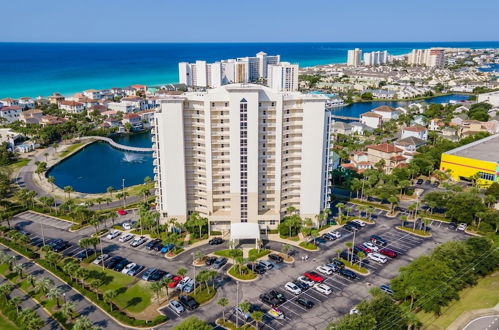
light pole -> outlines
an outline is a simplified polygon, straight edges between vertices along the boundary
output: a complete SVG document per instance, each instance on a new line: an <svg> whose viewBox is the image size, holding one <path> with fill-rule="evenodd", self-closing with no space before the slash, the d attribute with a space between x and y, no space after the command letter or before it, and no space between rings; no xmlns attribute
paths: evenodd
<svg viewBox="0 0 499 330"><path fill-rule="evenodd" d="M101 256L103 255L102 239L103 238L100 238L100 242ZM105 269L104 262L104 258L101 262L102 268Z"/></svg>
<svg viewBox="0 0 499 330"><path fill-rule="evenodd" d="M122 182L122 186L123 202L123 209L125 209L126 203L126 198L124 188L125 188L124 184L125 186L125 180L123 177Z"/></svg>
<svg viewBox="0 0 499 330"><path fill-rule="evenodd" d="M193 258L193 262L194 276L194 292L196 288L196 272L195 259L195 255L196 254L192 253L191 254Z"/></svg>
<svg viewBox="0 0 499 330"><path fill-rule="evenodd" d="M43 246L45 246L45 240L43 227L43 223L40 223L41 228L42 238Z"/></svg>
<svg viewBox="0 0 499 330"><path fill-rule="evenodd" d="M66 293L65 292L61 295L63 296L63 300L64 304L66 303L66 299L65 296L66 298Z"/></svg>

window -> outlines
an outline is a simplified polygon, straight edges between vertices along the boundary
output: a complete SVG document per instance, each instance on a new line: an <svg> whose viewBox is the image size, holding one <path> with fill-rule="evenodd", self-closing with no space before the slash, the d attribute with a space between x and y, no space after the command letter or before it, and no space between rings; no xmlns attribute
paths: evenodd
<svg viewBox="0 0 499 330"><path fill-rule="evenodd" d="M478 172L480 178L486 180L490 181L494 181L494 174L487 173L483 172Z"/></svg>
<svg viewBox="0 0 499 330"><path fill-rule="evenodd" d="M275 225L276 224L276 220L270 220L270 225Z"/></svg>

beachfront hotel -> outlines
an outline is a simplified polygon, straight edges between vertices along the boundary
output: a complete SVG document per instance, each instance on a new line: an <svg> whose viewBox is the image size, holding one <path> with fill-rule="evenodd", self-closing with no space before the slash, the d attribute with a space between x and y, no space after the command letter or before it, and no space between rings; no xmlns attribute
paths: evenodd
<svg viewBox="0 0 499 330"><path fill-rule="evenodd" d="M331 169L330 158L330 117L325 108L327 97L296 92L283 92L259 84L231 84L201 92L190 92L162 99L160 109L155 113L153 134L154 162L157 207L163 221L174 218L183 223L193 211L209 219L211 230L225 230L236 224L247 223L258 224L260 229L276 228L289 206L295 207L303 218L309 217L316 222L316 217L328 204L328 174Z"/></svg>
<svg viewBox="0 0 499 330"><path fill-rule="evenodd" d="M188 86L203 87L208 87L215 88L224 85L234 83L241 83L256 82L267 78L269 65L279 65L280 61L280 55L269 56L264 52L260 52L254 57L243 57L235 59L228 59L219 61L212 63L208 63L205 61L199 60L194 63L179 62L179 82Z"/></svg>
<svg viewBox="0 0 499 330"><path fill-rule="evenodd" d="M362 54L362 50L358 49L360 48L356 48L352 50L348 50L347 55L347 65L350 66L357 67L361 66Z"/></svg>
<svg viewBox="0 0 499 330"><path fill-rule="evenodd" d="M419 66L417 65L432 67L443 67L445 63L445 49L440 49L433 48L429 49L413 49L408 55L408 64L412 66Z"/></svg>

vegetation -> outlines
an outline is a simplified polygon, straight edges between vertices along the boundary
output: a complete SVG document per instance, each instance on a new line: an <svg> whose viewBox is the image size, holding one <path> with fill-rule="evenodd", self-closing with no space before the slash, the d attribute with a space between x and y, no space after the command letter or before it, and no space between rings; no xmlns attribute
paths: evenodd
<svg viewBox="0 0 499 330"><path fill-rule="evenodd" d="M301 242L300 241L299 246L304 248L307 249L312 250L316 250L319 248L316 245L310 242Z"/></svg>
<svg viewBox="0 0 499 330"><path fill-rule="evenodd" d="M357 264L355 264L349 261L350 260L341 259L344 263L346 267L356 271L357 272L363 274L368 274L369 272L367 269Z"/></svg>
<svg viewBox="0 0 499 330"><path fill-rule="evenodd" d="M209 330L213 329L213 327L207 323L193 316L191 316L183 321L179 324L174 327L173 330Z"/></svg>
<svg viewBox="0 0 499 330"><path fill-rule="evenodd" d="M271 251L267 249L251 249L248 254L250 259L255 258L253 259L258 259L269 254L270 254Z"/></svg>
<svg viewBox="0 0 499 330"><path fill-rule="evenodd" d="M400 230L415 234L421 236L430 237L431 235L431 234L424 230L415 229L406 227L399 226L395 227Z"/></svg>
<svg viewBox="0 0 499 330"><path fill-rule="evenodd" d="M249 269L244 265L237 264L235 265L234 265L229 269L228 274L229 274L234 277L241 280L251 280L256 279L257 275L252 271Z"/></svg>

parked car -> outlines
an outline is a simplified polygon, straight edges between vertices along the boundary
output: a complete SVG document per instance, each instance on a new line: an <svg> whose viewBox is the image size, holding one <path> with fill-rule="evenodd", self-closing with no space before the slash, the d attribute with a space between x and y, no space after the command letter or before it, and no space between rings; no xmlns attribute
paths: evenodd
<svg viewBox="0 0 499 330"><path fill-rule="evenodd" d="M351 271L347 269L341 269L339 272L339 274L343 276L353 280L358 278L357 274L352 271Z"/></svg>
<svg viewBox="0 0 499 330"><path fill-rule="evenodd" d="M95 252L93 249L89 248L88 248L75 255L74 258L81 262L84 259L96 253Z"/></svg>
<svg viewBox="0 0 499 330"><path fill-rule="evenodd" d="M247 268L254 272L255 273L260 275L265 273L266 271L266 269L264 267L257 263L249 263L248 265L247 263Z"/></svg>
<svg viewBox="0 0 499 330"><path fill-rule="evenodd" d="M354 253L353 253L345 250L340 253L340 258L345 260L350 261L354 263L358 262L359 260L358 256Z"/></svg>
<svg viewBox="0 0 499 330"><path fill-rule="evenodd" d="M276 308L271 308L267 313L267 314L276 319L283 319L285 318L284 314L280 309Z"/></svg>
<svg viewBox="0 0 499 330"><path fill-rule="evenodd" d="M430 185L431 184L431 180L426 180L425 183L425 185Z"/></svg>
<svg viewBox="0 0 499 330"><path fill-rule="evenodd" d="M121 272L123 273L121 274L129 274L127 273L137 265L134 263L130 263L126 265Z"/></svg>
<svg viewBox="0 0 499 330"><path fill-rule="evenodd" d="M190 310L193 310L199 307L199 303L192 297L187 295L182 295L178 298L180 302L180 303Z"/></svg>
<svg viewBox="0 0 499 330"><path fill-rule="evenodd" d="M257 263L266 269L267 270L269 270L273 268L274 266L271 262L263 260L261 260Z"/></svg>
<svg viewBox="0 0 499 330"><path fill-rule="evenodd" d="M369 253L368 256L368 258L372 260L383 264L387 262L388 261L387 257L381 254L377 253Z"/></svg>
<svg viewBox="0 0 499 330"><path fill-rule="evenodd" d="M338 231L332 231L327 234L329 234L337 239L340 238L341 238L341 233Z"/></svg>
<svg viewBox="0 0 499 330"><path fill-rule="evenodd" d="M136 237L131 243L130 245L133 247L137 247L141 245L147 241L147 238L144 236L139 236L141 237Z"/></svg>
<svg viewBox="0 0 499 330"><path fill-rule="evenodd" d="M68 242L66 241L62 241L51 248L55 252L60 252L66 249L72 245Z"/></svg>
<svg viewBox="0 0 499 330"><path fill-rule="evenodd" d="M453 222L450 222L448 226L448 229L452 230L456 230L457 228L457 224Z"/></svg>
<svg viewBox="0 0 499 330"><path fill-rule="evenodd" d="M157 243L153 246L152 250L156 251L157 252L161 251L163 247L163 245L161 241Z"/></svg>
<svg viewBox="0 0 499 330"><path fill-rule="evenodd" d="M299 280L293 280L292 283L294 284L303 291L307 290L309 287L309 285L304 283Z"/></svg>
<svg viewBox="0 0 499 330"><path fill-rule="evenodd" d="M282 263L284 259L279 255L277 254L270 254L269 253L268 258L275 263Z"/></svg>
<svg viewBox="0 0 499 330"><path fill-rule="evenodd" d="M245 312L238 306L237 305L234 309L235 313L241 318L245 320L248 320L250 317L250 313L249 311Z"/></svg>
<svg viewBox="0 0 499 330"><path fill-rule="evenodd" d="M164 279L162 278L170 277L170 275L168 272L161 270L157 269L156 271L152 273L149 279L149 281L158 281Z"/></svg>
<svg viewBox="0 0 499 330"><path fill-rule="evenodd" d="M340 260L336 258L332 258L334 259L330 259L330 264L327 265L332 268L334 268L330 265L334 265L338 268L340 268L340 269L345 267L345 264Z"/></svg>
<svg viewBox="0 0 499 330"><path fill-rule="evenodd" d="M212 268L216 269L220 269L221 268L227 263L228 259L224 257L218 257L215 261L212 266Z"/></svg>
<svg viewBox="0 0 499 330"><path fill-rule="evenodd" d="M311 271L312 272L306 272L305 271L304 276L310 279L315 282L321 283L325 280L324 279L322 276L315 272Z"/></svg>
<svg viewBox="0 0 499 330"><path fill-rule="evenodd" d="M363 221L359 219L356 219L352 221L352 222L357 224L361 226L361 227L365 227L366 225L367 224Z"/></svg>
<svg viewBox="0 0 499 330"><path fill-rule="evenodd" d="M383 291L389 294L389 295L393 295L394 293L390 286L388 285L382 285L381 284L380 289Z"/></svg>
<svg viewBox="0 0 499 330"><path fill-rule="evenodd" d="M151 276L157 269L155 268L150 268L146 270L142 275L141 279L146 281L150 281L149 280Z"/></svg>
<svg viewBox="0 0 499 330"><path fill-rule="evenodd" d="M362 245L367 248L371 250L372 251L377 252L379 251L379 247L374 244L370 242L364 242Z"/></svg>
<svg viewBox="0 0 499 330"><path fill-rule="evenodd" d="M176 300L170 300L169 305L169 306L172 310L178 314L181 314L186 311L185 310L184 306L178 301Z"/></svg>
<svg viewBox="0 0 499 330"><path fill-rule="evenodd" d="M286 298L282 293L276 290L271 290L270 292L269 290L269 295L274 298L281 302L282 303L286 302L287 299Z"/></svg>
<svg viewBox="0 0 499 330"><path fill-rule="evenodd" d="M176 287L180 282L182 280L182 276L180 276L176 275L172 277L171 281L168 285L169 288L176 288Z"/></svg>
<svg viewBox="0 0 499 330"><path fill-rule="evenodd" d="M115 265L123 259L123 257L119 256L112 256L112 257L108 259L103 262L105 268L110 269L114 268Z"/></svg>
<svg viewBox="0 0 499 330"><path fill-rule="evenodd" d="M304 284L308 286L309 287L313 286L315 283L314 281L309 278L305 276L300 276L299 278L298 276L298 281L299 281Z"/></svg>
<svg viewBox="0 0 499 330"><path fill-rule="evenodd" d="M161 242L161 240L159 239L154 239L150 241L145 245L146 250L150 250L157 244Z"/></svg>
<svg viewBox="0 0 499 330"><path fill-rule="evenodd" d="M175 289L178 290L182 291L183 287L191 280L191 278L187 276L183 278L182 278L180 282L175 286Z"/></svg>
<svg viewBox="0 0 499 330"><path fill-rule="evenodd" d="M358 230L359 230L363 227L357 223L353 221L350 221L345 224L348 225L357 229Z"/></svg>
<svg viewBox="0 0 499 330"><path fill-rule="evenodd" d="M125 230L131 230L132 228L132 224L129 222L125 222L122 224L122 228Z"/></svg>
<svg viewBox="0 0 499 330"><path fill-rule="evenodd" d="M296 295L299 295L302 291L297 285L291 282L287 282L284 287L285 289L286 290Z"/></svg>
<svg viewBox="0 0 499 330"><path fill-rule="evenodd" d="M384 248L380 250L379 253L383 255L387 256L391 258L393 258L397 257L397 253L396 252L392 250L387 248Z"/></svg>
<svg viewBox="0 0 499 330"><path fill-rule="evenodd" d="M301 297L296 300L296 301L298 304L307 309L310 309L314 307L314 303L311 301L307 299Z"/></svg>
<svg viewBox="0 0 499 330"><path fill-rule="evenodd" d="M193 291L194 289L194 287L195 281L192 279L189 281L183 286L182 291L185 292L189 293Z"/></svg>
<svg viewBox="0 0 499 330"><path fill-rule="evenodd" d="M457 228L457 230L464 231L466 230L467 226L467 224L465 223L460 223Z"/></svg>
<svg viewBox="0 0 499 330"><path fill-rule="evenodd" d="M119 240L121 242L126 242L134 238L136 236L132 234L127 234L125 235L120 237Z"/></svg>
<svg viewBox="0 0 499 330"><path fill-rule="evenodd" d="M440 182L439 181L435 181L432 185L435 189L436 188L440 185Z"/></svg>
<svg viewBox="0 0 499 330"><path fill-rule="evenodd" d="M108 254L102 254L98 256L97 257L92 263L94 264L98 264L97 265L99 264L110 257Z"/></svg>
<svg viewBox="0 0 499 330"><path fill-rule="evenodd" d="M381 237L377 235L373 235L370 237L370 241L375 244L377 245L384 246L385 246L389 243L386 240Z"/></svg>
<svg viewBox="0 0 499 330"><path fill-rule="evenodd" d="M117 213L122 216L127 214L127 211L125 210L120 208L120 209L117 210Z"/></svg>
<svg viewBox="0 0 499 330"><path fill-rule="evenodd" d="M334 270L326 265L322 265L317 267L316 266L316 270L321 273L327 275L332 275Z"/></svg>
<svg viewBox="0 0 499 330"><path fill-rule="evenodd" d="M326 233L322 235L323 238L327 240L333 241L336 240L336 237L335 237L329 233Z"/></svg>
<svg viewBox="0 0 499 330"><path fill-rule="evenodd" d="M359 229L355 227L350 225L351 224L345 224L343 227L343 229L348 231L351 232L357 232L358 230Z"/></svg>
<svg viewBox="0 0 499 330"><path fill-rule="evenodd" d="M170 243L162 247L163 248L159 251L162 253L166 253L172 250L175 246L174 244Z"/></svg>
<svg viewBox="0 0 499 330"><path fill-rule="evenodd" d="M366 254L373 252L371 249L361 244L359 244L354 247L358 249L361 251Z"/></svg>
<svg viewBox="0 0 499 330"><path fill-rule="evenodd" d="M117 230L113 230L111 231L110 231L106 237L108 239L113 239L120 235L121 233L121 232Z"/></svg>
<svg viewBox="0 0 499 330"><path fill-rule="evenodd" d="M131 276L135 276L139 274L145 267L141 265L135 265L132 269L131 268L127 274L127 275Z"/></svg>
<svg viewBox="0 0 499 330"><path fill-rule="evenodd" d="M208 243L210 245L218 245L223 243L225 241L220 237L217 237L210 239Z"/></svg>
<svg viewBox="0 0 499 330"><path fill-rule="evenodd" d="M317 291L327 295L330 295L332 292L332 288L327 285L320 283L318 283L314 285L314 289Z"/></svg>
<svg viewBox="0 0 499 330"><path fill-rule="evenodd" d="M423 179L418 179L416 183L417 185L421 185L424 181Z"/></svg>
<svg viewBox="0 0 499 330"><path fill-rule="evenodd" d="M205 264L206 266L210 266L216 261L217 257L210 256L212 257L206 257L205 260Z"/></svg>
<svg viewBox="0 0 499 330"><path fill-rule="evenodd" d="M129 263L129 261L127 259L123 258L122 260L115 264L115 267L114 265L113 270L118 271L116 272L121 272Z"/></svg>
<svg viewBox="0 0 499 330"><path fill-rule="evenodd" d="M268 293L264 293L259 295L259 297L262 302L272 307L276 307L280 305L282 302L278 301L280 300L272 296Z"/></svg>

